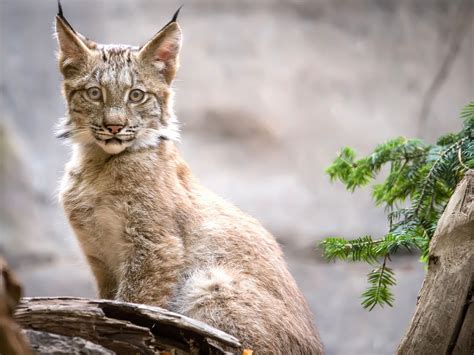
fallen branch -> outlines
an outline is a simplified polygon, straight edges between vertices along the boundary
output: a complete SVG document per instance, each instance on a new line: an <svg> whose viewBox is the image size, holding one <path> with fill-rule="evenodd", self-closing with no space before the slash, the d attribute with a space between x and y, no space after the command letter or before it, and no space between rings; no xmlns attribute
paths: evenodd
<svg viewBox="0 0 474 355"><path fill-rule="evenodd" d="M94 347L94 354L109 354L113 352L120 354L155 354L160 352L178 354L224 354L241 353L239 340L206 324L166 310L161 308L115 301L59 297L61 298L23 298L15 313L15 318L22 327L27 330L25 333L34 349L41 352L53 352L53 348L45 349L45 342L55 346L84 348L84 346Z"/></svg>

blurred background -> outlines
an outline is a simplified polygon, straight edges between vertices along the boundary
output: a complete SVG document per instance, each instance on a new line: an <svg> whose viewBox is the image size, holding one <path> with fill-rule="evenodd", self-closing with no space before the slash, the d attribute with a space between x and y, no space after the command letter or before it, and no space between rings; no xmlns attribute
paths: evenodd
<svg viewBox="0 0 474 355"><path fill-rule="evenodd" d="M325 262L314 245L326 236L354 237L369 234L378 237L387 230L383 211L373 208L369 188L350 195L339 183L331 184L324 171L343 145L355 147L361 154L369 153L377 143L396 136L420 137L432 143L438 135L460 128L459 110L474 97L474 0L274 0L114 1L63 0L65 15L77 31L101 43L142 44L166 23L180 4L185 4L180 16L184 37L180 71L176 83L176 110L182 125L182 153L202 183L259 219L276 237L283 247L290 269L309 302L328 354L349 354L376 355L393 353L410 320L424 273L417 255L401 255L392 261L397 277L395 307L367 312L361 308L359 296L365 287L368 265ZM27 296L64 295L95 297L92 277L56 199L56 188L71 149L54 139L53 126L65 110L55 58L56 42L52 37L56 3L52 0L0 0L0 101L0 254L6 258L23 284Z"/></svg>

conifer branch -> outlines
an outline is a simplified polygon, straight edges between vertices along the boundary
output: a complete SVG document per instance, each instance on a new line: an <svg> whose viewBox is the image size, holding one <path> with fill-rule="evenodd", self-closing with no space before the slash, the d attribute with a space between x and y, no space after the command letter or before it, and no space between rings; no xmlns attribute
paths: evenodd
<svg viewBox="0 0 474 355"><path fill-rule="evenodd" d="M462 111L460 115L464 122L463 127L460 132L448 134L439 138L436 144L428 145L417 139L395 138L377 146L372 154L357 160L355 150L348 147L343 148L340 154L326 170L331 180L339 180L351 191L373 182L385 165L389 165L389 172L383 183L373 185L372 195L376 206L384 205L389 225L387 235L374 240L371 236L365 236L350 240L339 237L325 238L320 244L328 261L342 260L357 262L365 262L373 265L382 260L381 264L368 274L369 287L362 295L362 306L370 311L377 305L382 306L386 304L392 306L394 298L390 290L395 283L394 273L387 265L391 256L396 254L401 248L410 251L420 251L422 261L427 262L429 245L439 219L457 185L467 171L474 168L474 102L470 102Z"/></svg>

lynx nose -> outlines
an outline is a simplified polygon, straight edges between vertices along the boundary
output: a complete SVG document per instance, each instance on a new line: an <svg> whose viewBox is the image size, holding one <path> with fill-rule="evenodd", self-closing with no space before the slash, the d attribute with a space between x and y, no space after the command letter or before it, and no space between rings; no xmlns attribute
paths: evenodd
<svg viewBox="0 0 474 355"><path fill-rule="evenodd" d="M123 125L119 125L113 124L115 125L107 125L106 127L109 132L113 134L116 134L120 132L120 130L124 127Z"/></svg>

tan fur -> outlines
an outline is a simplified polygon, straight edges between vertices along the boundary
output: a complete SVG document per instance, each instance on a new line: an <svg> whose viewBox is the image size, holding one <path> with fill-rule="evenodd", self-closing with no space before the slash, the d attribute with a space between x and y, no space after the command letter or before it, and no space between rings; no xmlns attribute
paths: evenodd
<svg viewBox="0 0 474 355"><path fill-rule="evenodd" d="M181 31L174 21L142 48L123 46L100 46L77 34L58 16L57 29L60 46L60 67L65 79L63 88L68 104L69 116L62 124L73 144L73 155L67 166L60 193L63 206L95 276L101 297L160 306L185 314L228 332L240 339L244 347L253 349L256 354L323 354L322 345L312 323L312 317L305 301L288 271L280 249L274 238L257 221L204 188L197 182L180 156L174 141L176 135L166 133L176 132L170 85L177 68ZM122 119L125 124L135 128L134 137L125 147L116 142L114 149L106 148L107 142L101 141L102 135L93 135L112 117ZM126 102L126 93L138 82L147 90L148 102L134 106ZM91 82L104 90L103 102L94 102L87 98L86 89ZM113 107L115 117L108 116Z"/></svg>

